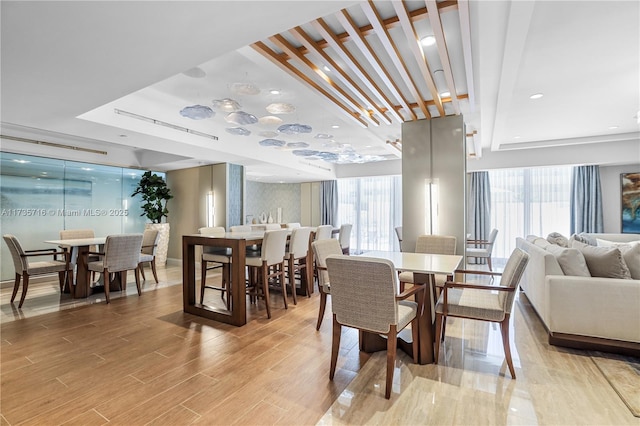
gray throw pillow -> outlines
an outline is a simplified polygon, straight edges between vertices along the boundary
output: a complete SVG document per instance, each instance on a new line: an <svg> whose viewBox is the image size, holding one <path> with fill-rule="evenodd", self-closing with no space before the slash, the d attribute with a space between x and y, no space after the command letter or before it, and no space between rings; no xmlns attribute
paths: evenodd
<svg viewBox="0 0 640 426"><path fill-rule="evenodd" d="M596 246L596 242L591 240L591 239L584 235L580 234L572 234L569 240L569 247L572 247L571 243L573 242L571 241L577 241L584 244Z"/></svg>
<svg viewBox="0 0 640 426"><path fill-rule="evenodd" d="M616 247L600 247L584 244L577 241L573 241L572 248L576 248L582 252L592 277L616 278L621 279L631 279L630 271L623 258L620 250Z"/></svg>
<svg viewBox="0 0 640 426"><path fill-rule="evenodd" d="M554 244L549 244L546 248L547 251L553 254L565 276L579 276L590 277L591 274L583 255L577 248L564 248Z"/></svg>
<svg viewBox="0 0 640 426"><path fill-rule="evenodd" d="M631 278L640 280L640 241L636 241L628 243L622 243L598 239L597 238L598 246L605 247L617 247L621 252L624 260L630 272Z"/></svg>
<svg viewBox="0 0 640 426"><path fill-rule="evenodd" d="M566 237L561 234L557 232L552 232L547 236L547 240L549 243L557 245L561 247L568 248L569 246L569 241Z"/></svg>

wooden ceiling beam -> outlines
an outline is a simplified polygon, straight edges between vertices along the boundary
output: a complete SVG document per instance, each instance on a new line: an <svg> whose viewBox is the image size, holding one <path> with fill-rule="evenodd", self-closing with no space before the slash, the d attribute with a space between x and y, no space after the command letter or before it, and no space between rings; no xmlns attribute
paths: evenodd
<svg viewBox="0 0 640 426"><path fill-rule="evenodd" d="M402 94L396 83L358 28L353 20L346 10L344 9L335 15L340 23L350 35L353 42L374 69L383 82L396 98L413 120L417 119L415 112L409 107L407 101Z"/></svg>
<svg viewBox="0 0 640 426"><path fill-rule="evenodd" d="M396 120L400 123L404 122L404 119L393 106L393 104L377 85L362 66L358 62L337 37L321 17L310 24L316 29L321 35L337 53L345 63L355 74L360 80L379 101L383 104Z"/></svg>
<svg viewBox="0 0 640 426"><path fill-rule="evenodd" d="M357 83L323 50L319 48L315 42L300 26L290 30L290 32L296 40L306 47L310 54L315 56L315 58L321 62L326 63L334 75L352 92L363 102L369 106L386 124L391 124L392 122L373 99L359 87Z"/></svg>
<svg viewBox="0 0 640 426"><path fill-rule="evenodd" d="M278 34L269 38L271 42L290 56L301 63L310 71L318 75L324 83L327 89L335 95L340 98L352 108L359 112L363 118L376 126L379 126L379 121L370 114L368 109L363 106L341 87L337 84L319 67L310 61L307 57L300 54L296 51L295 47L290 44L282 35Z"/></svg>
<svg viewBox="0 0 640 426"><path fill-rule="evenodd" d="M438 8L435 0L425 0L432 29L436 40L436 44L438 52L443 69L446 82L451 95L452 103L456 115L460 115L460 104L455 96L456 92L455 83L453 77L449 55Z"/></svg>
<svg viewBox="0 0 640 426"><path fill-rule="evenodd" d="M316 83L286 61L282 61L277 54L262 42L255 42L251 47L284 71L293 77L301 81L314 89L331 101L330 103L337 107L355 122L364 128L368 127L367 123L362 119L358 113L352 111L343 104L330 93Z"/></svg>
<svg viewBox="0 0 640 426"><path fill-rule="evenodd" d="M432 75L422 49L419 42L417 34L403 2L391 2L401 23L401 27L407 40L407 43L418 65L420 71L434 100L440 116L445 116L443 105L433 79Z"/></svg>
<svg viewBox="0 0 640 426"><path fill-rule="evenodd" d="M361 5L363 11L375 30L375 32L400 75L411 94L417 102L418 106L423 113L425 118L429 119L431 116L413 79L410 74L402 57L375 7L372 0Z"/></svg>

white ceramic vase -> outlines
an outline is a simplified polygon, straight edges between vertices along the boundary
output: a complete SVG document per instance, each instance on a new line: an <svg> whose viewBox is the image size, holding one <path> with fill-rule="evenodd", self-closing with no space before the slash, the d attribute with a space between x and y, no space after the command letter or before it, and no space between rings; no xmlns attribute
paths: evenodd
<svg viewBox="0 0 640 426"><path fill-rule="evenodd" d="M158 240L158 244L156 250L156 266L163 266L166 264L167 258L169 240L170 230L170 223L148 223L145 225L145 229L154 229L158 230L159 237Z"/></svg>

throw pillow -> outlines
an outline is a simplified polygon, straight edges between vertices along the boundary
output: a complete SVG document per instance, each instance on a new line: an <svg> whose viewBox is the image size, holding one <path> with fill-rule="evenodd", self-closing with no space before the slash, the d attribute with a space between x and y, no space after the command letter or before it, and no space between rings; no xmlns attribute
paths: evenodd
<svg viewBox="0 0 640 426"><path fill-rule="evenodd" d="M565 276L579 276L590 277L591 275L584 256L578 249L572 248L564 248L554 244L551 244L546 247L547 251L553 254Z"/></svg>
<svg viewBox="0 0 640 426"><path fill-rule="evenodd" d="M634 241L627 243L620 243L606 240L598 239L598 246L607 247L617 247L621 252L624 260L629 269L630 273L632 279L640 279L640 241Z"/></svg>
<svg viewBox="0 0 640 426"><path fill-rule="evenodd" d="M547 241L552 244L559 245L557 246L568 248L569 246L569 241L566 237L561 234L557 232L551 232L547 237Z"/></svg>
<svg viewBox="0 0 640 426"><path fill-rule="evenodd" d="M569 240L569 247L572 247L571 243L573 242L571 241L577 241L584 244L591 245L596 245L596 241L592 240L586 236L581 234L574 234L576 233L572 234Z"/></svg>
<svg viewBox="0 0 640 426"><path fill-rule="evenodd" d="M621 250L616 247L600 247L584 244L577 241L573 241L572 248L576 248L582 252L592 277L616 278L623 279L631 279L630 272L622 255Z"/></svg>

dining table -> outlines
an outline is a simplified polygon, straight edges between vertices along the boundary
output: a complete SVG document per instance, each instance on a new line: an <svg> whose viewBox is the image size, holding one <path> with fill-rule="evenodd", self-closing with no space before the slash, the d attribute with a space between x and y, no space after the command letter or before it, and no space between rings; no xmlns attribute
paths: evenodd
<svg viewBox="0 0 640 426"><path fill-rule="evenodd" d="M427 284L427 291L424 297L423 310L419 315L418 325L419 345L418 364L429 364L434 362L435 315L434 308L437 301L434 297L433 281L431 277L435 274L440 275L446 275L448 280L452 280L455 270L459 269L464 256L456 255L449 255L384 251L365 251L360 256L390 260L398 272L413 272L415 284ZM361 332L359 345L362 352L374 352L387 349L386 340L377 334ZM398 336L398 346L412 357L412 336L410 330L405 329Z"/></svg>
<svg viewBox="0 0 640 426"><path fill-rule="evenodd" d="M106 237L96 237L90 238L47 240L43 242L67 248L71 251L71 262L77 265L76 271L75 290L70 292L74 298L85 298L92 294L96 286L92 287L90 278L91 274L88 269L88 255L91 246L103 246L106 241ZM119 280L127 278L120 278L117 273L115 280L110 283L110 290L118 291L121 285ZM103 284L101 276L99 284ZM71 291L65 287L65 291Z"/></svg>

